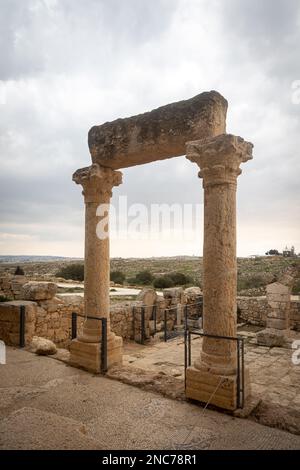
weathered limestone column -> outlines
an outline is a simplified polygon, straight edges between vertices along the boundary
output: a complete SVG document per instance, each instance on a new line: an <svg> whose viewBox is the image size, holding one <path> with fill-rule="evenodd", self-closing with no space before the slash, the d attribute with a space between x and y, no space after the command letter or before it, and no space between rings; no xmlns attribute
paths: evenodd
<svg viewBox="0 0 300 470"><path fill-rule="evenodd" d="M240 164L252 158L252 144L239 137L227 134L223 134L216 137L187 143L187 158L200 166L199 177L203 178L204 196L204 236L203 259L203 329L205 334L224 336L236 336L237 314L236 296L237 286L236 239L236 197L237 177L241 173ZM187 371L186 392L188 397L203 402L207 402L226 409L235 409L237 405L237 343L228 340L203 337L201 356Z"/></svg>
<svg viewBox="0 0 300 470"><path fill-rule="evenodd" d="M112 188L122 183L122 172L102 167L95 162L89 167L83 168L76 171L72 177L75 182L82 185L85 204L85 257L84 294L85 314L90 316L107 318L108 342L107 346L108 356L108 366L121 362L122 358L122 339L110 331L110 301L109 297L110 283L110 265L108 228L105 223L108 219L110 199L112 195ZM71 354L70 363L98 373L100 368L101 321L87 319L84 324L83 331L76 340L72 341L70 348ZM98 229L102 221L104 233L101 237Z"/></svg>
<svg viewBox="0 0 300 470"><path fill-rule="evenodd" d="M268 309L266 324L266 328L258 333L257 334L257 341L259 345L271 347L289 347L292 341L290 333L290 312L291 288L289 285L285 285L279 282L269 284L266 288L266 293L269 311Z"/></svg>

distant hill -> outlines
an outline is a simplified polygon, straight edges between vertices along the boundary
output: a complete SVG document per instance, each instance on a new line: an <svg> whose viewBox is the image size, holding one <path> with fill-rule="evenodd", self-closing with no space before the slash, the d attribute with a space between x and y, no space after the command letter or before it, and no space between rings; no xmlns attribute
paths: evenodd
<svg viewBox="0 0 300 470"><path fill-rule="evenodd" d="M80 258L61 257L59 256L46 256L24 255L0 255L0 263L26 263L30 262L34 263L39 262L51 262L69 260L74 260L78 259L79 260Z"/></svg>

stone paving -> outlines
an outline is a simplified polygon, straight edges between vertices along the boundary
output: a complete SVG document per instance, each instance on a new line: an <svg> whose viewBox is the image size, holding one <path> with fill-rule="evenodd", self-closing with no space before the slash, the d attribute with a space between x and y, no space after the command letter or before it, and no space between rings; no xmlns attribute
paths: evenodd
<svg viewBox="0 0 300 470"><path fill-rule="evenodd" d="M38 356L24 350L7 348L7 364L0 367L0 449L191 449L300 449L300 437L286 432L264 426L248 420L243 420L189 403L169 399L157 394L134 387L71 367L50 357ZM166 346L162 345L161 360Z"/></svg>
<svg viewBox="0 0 300 470"><path fill-rule="evenodd" d="M253 394L267 402L271 402L282 406L289 407L296 411L300 412L300 365L294 365L292 362L292 349L262 347L256 345L255 332L256 328L246 328L240 329L239 334L245 338L245 363L250 371L251 384ZM178 337L167 342L155 342L145 346L140 345L136 343L125 343L124 350L123 362L125 366L142 369L172 376L182 380L184 376L184 346L182 337ZM201 339L195 336L192 340L192 357L193 361L199 355L201 343ZM300 339L300 333L293 332L294 339Z"/></svg>

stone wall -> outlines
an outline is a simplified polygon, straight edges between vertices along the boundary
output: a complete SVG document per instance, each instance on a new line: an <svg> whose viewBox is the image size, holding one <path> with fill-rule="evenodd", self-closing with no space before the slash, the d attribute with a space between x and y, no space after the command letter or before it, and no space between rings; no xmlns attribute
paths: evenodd
<svg viewBox="0 0 300 470"><path fill-rule="evenodd" d="M131 339L133 336L133 303L131 302L125 301L111 306L110 311L111 330L117 335L123 337L123 339Z"/></svg>
<svg viewBox="0 0 300 470"><path fill-rule="evenodd" d="M24 284L28 282L28 279L24 276L15 276L8 273L1 273L0 278L0 296L6 297L10 300L21 300L22 296L22 288Z"/></svg>
<svg viewBox="0 0 300 470"><path fill-rule="evenodd" d="M0 339L4 340L6 344L18 346L20 339L20 306L25 305L25 344L28 345L31 341L33 336L39 336L54 341L58 346L65 347L69 344L71 336L71 316L72 312L83 313L83 304L81 296L68 296L63 298L55 297L49 300L35 301L17 300L0 303ZM82 325L83 319L78 317L78 331L80 331Z"/></svg>
<svg viewBox="0 0 300 470"><path fill-rule="evenodd" d="M71 322L72 312L75 312L79 314L84 314L84 309L83 298L77 295L67 296L59 296L59 295L49 300L42 301L38 301L35 329L35 335L49 339L59 346L64 347L69 344L71 337ZM77 332L79 334L84 320L82 317L77 317Z"/></svg>
<svg viewBox="0 0 300 470"><path fill-rule="evenodd" d="M258 297L237 297L238 315L239 321L243 321L253 325L261 326L266 328L267 313L268 315L269 308L266 296L262 296ZM300 300L296 300L292 299L290 306L290 327L295 330L300 331Z"/></svg>
<svg viewBox="0 0 300 470"><path fill-rule="evenodd" d="M0 285L8 291L14 292L14 296L20 297L26 300L17 299L7 302L0 302L0 339L11 345L19 345L20 306L25 305L25 340L28 345L33 336L40 336L53 341L60 347L67 347L71 339L71 316L73 311L83 315L84 309L83 297L76 295L65 296L56 294L56 285L52 283L43 283L35 282L23 283L27 280L22 276L18 276L18 286L17 291L12 291L11 286L12 277L3 282L3 275ZM112 305L110 318L112 331L126 340L133 339L140 342L141 336L141 308L145 305L145 339L149 338L154 332L154 314L153 305L156 305L156 331L159 332L163 329L164 311L167 310L167 330L174 330L183 320L183 307L189 304L189 319L195 314L195 319L199 314L199 309L195 305L202 299L202 294L199 288L194 287L185 290L181 288L165 289L162 297L150 288L143 289L135 302L124 301ZM266 297L238 297L238 310L239 320L258 326L265 327L268 308ZM300 331L300 300L292 300L290 311L290 326L294 329ZM84 319L77 317L78 334L80 332ZM135 311L135 335L133 328L133 307Z"/></svg>
<svg viewBox="0 0 300 470"><path fill-rule="evenodd" d="M293 300L291 301L290 310L290 324L293 330L300 331L300 300Z"/></svg>
<svg viewBox="0 0 300 470"><path fill-rule="evenodd" d="M27 301L9 301L11 302L0 303L0 339L4 341L8 345L18 346L20 341L20 306L24 304L25 310L25 341L27 345L30 342L35 333L35 325L37 310L37 305L35 302Z"/></svg>
<svg viewBox="0 0 300 470"><path fill-rule="evenodd" d="M266 319L267 315L268 307L267 301L265 296L255 297L243 297L237 297L238 316L238 320L262 327L266 325Z"/></svg>
<svg viewBox="0 0 300 470"><path fill-rule="evenodd" d="M20 306L25 305L25 344L29 344L34 336L39 336L51 340L60 347L67 347L71 339L71 318L73 312L84 315L84 302L83 297L76 295L56 295L57 289L55 283L28 282L24 278L18 295L22 300L14 300L6 302L0 302L0 339L4 340L6 344L18 346L20 339ZM111 307L111 330L125 339L133 338L133 321L132 308L133 304L129 302L121 302ZM10 292L10 297L16 297L15 293L11 288L11 283L4 284L6 297ZM85 318L77 316L77 334L80 332Z"/></svg>

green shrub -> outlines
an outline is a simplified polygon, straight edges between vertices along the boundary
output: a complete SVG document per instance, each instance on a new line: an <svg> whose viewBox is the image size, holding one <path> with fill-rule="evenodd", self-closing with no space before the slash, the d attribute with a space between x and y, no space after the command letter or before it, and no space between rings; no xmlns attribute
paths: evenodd
<svg viewBox="0 0 300 470"><path fill-rule="evenodd" d="M139 285L150 285L154 279L153 276L150 271L146 270L145 270L136 274L135 279L135 283Z"/></svg>
<svg viewBox="0 0 300 470"><path fill-rule="evenodd" d="M82 281L84 280L84 266L85 265L77 263L79 264L71 264L67 266L66 266L57 272L55 276L63 278L67 280L71 280Z"/></svg>
<svg viewBox="0 0 300 470"><path fill-rule="evenodd" d="M262 287L266 285L266 280L261 275L257 274L258 275L253 275L247 278L242 278L238 279L238 291L243 290Z"/></svg>
<svg viewBox="0 0 300 470"><path fill-rule="evenodd" d="M154 287L157 288L162 289L172 287L174 286L174 282L173 282L172 278L166 275L167 276L160 276L154 279L153 284Z"/></svg>
<svg viewBox="0 0 300 470"><path fill-rule="evenodd" d="M112 271L110 274L110 280L115 283L118 284L123 284L125 280L125 274L123 272L119 271Z"/></svg>
<svg viewBox="0 0 300 470"><path fill-rule="evenodd" d="M292 295L300 295L300 279L296 279L294 284L292 288Z"/></svg>
<svg viewBox="0 0 300 470"><path fill-rule="evenodd" d="M192 283L192 279L188 276L182 273L178 272L174 272L169 274L168 273L167 277L171 278L173 282L174 286L182 286L187 284Z"/></svg>

